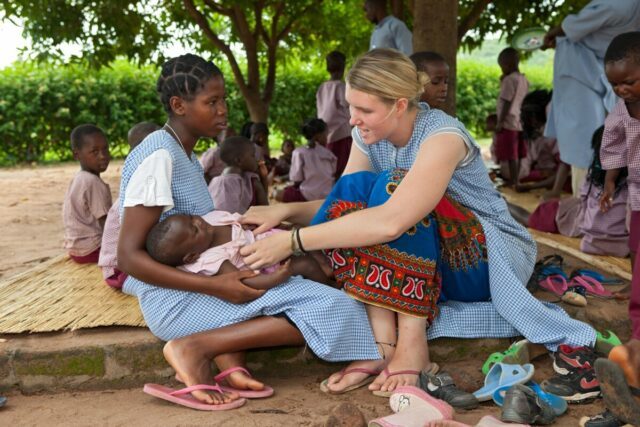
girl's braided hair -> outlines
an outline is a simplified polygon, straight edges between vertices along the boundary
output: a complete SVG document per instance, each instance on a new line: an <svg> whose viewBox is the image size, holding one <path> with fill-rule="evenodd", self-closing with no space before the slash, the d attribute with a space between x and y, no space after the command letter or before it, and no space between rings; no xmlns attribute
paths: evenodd
<svg viewBox="0 0 640 427"><path fill-rule="evenodd" d="M212 78L218 76L222 77L222 73L220 69L210 61L207 61L199 56L192 54L186 54L171 59L163 64L160 75L157 81L156 89L160 97L161 102L166 112L171 113L170 99L174 96L180 97L186 100L192 100L200 89Z"/></svg>
<svg viewBox="0 0 640 427"><path fill-rule="evenodd" d="M606 170L602 169L600 157L600 151L604 130L604 126L600 126L594 133L592 138L593 160L588 172L587 179L589 182L589 193L594 185L597 189L602 189L604 186ZM625 182L628 174L628 169L624 166L621 170L619 175L615 182L615 193L617 194L620 189Z"/></svg>

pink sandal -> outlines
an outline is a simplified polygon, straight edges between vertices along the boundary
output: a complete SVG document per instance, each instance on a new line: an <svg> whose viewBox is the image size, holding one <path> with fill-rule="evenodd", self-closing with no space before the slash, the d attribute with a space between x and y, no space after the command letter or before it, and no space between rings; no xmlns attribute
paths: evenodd
<svg viewBox="0 0 640 427"><path fill-rule="evenodd" d="M391 394L390 401L391 409L396 413L388 416L375 419L369 422L369 427L422 427L430 421L443 420L453 420L454 409L444 401L434 398L424 391L416 387L410 386L400 386Z"/></svg>
<svg viewBox="0 0 640 427"><path fill-rule="evenodd" d="M341 379L345 376L351 373L364 373L370 375L360 382L347 387L345 389L338 391L334 391L328 388L328 380L330 379L325 379L320 385L321 391L331 394L342 394L362 387L372 382L379 375L381 371L365 368L345 368L340 371Z"/></svg>
<svg viewBox="0 0 640 427"><path fill-rule="evenodd" d="M556 274L548 276L539 282L539 286L543 289L554 294L558 296L562 296L568 288L568 284L565 276L559 274Z"/></svg>
<svg viewBox="0 0 640 427"><path fill-rule="evenodd" d="M260 390L240 389L229 386L218 386L225 392L233 392L238 394L242 398L246 398L253 399L271 397L274 393L274 389L266 385ZM226 379L231 374L238 371L242 372L249 377L253 377L245 367L236 366L225 370L221 372L214 377L215 382L219 383Z"/></svg>
<svg viewBox="0 0 640 427"><path fill-rule="evenodd" d="M587 293L587 294L599 297L605 298L609 298L613 297L612 292L606 290L600 282L596 279L592 277L585 275L575 275L571 277L571 283L575 285L584 287Z"/></svg>
<svg viewBox="0 0 640 427"><path fill-rule="evenodd" d="M192 396L191 392L199 390L211 390L221 393L225 392L220 386L216 385L201 384L188 387L179 390L175 390L158 384L144 384L143 392L152 396L183 406L198 410L209 411L219 411L237 408L245 404L247 400L240 398L229 403L215 404L209 404L201 402Z"/></svg>

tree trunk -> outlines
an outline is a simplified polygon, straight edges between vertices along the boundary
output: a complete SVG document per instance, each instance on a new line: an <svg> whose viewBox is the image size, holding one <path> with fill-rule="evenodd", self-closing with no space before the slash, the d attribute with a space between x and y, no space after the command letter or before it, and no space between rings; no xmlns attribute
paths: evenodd
<svg viewBox="0 0 640 427"><path fill-rule="evenodd" d="M445 58L450 68L450 73L446 111L450 114L455 114L456 68L456 57L458 42L457 22L458 0L421 0L414 3L414 15L413 46L414 52L427 50L437 52Z"/></svg>
<svg viewBox="0 0 640 427"><path fill-rule="evenodd" d="M248 96L245 96L245 101L250 117L251 121L258 122L267 123L268 119L268 115L269 107L268 103L264 102L261 97L259 91L255 91L248 94Z"/></svg>

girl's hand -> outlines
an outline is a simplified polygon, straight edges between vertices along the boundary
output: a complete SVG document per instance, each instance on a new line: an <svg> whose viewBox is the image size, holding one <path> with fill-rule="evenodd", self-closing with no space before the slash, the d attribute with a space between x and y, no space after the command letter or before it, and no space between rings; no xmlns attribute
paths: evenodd
<svg viewBox="0 0 640 427"><path fill-rule="evenodd" d="M603 191L600 200L600 208L602 212L606 212L612 207L613 196L615 192L615 183L613 182L605 181Z"/></svg>
<svg viewBox="0 0 640 427"><path fill-rule="evenodd" d="M287 215L286 211L286 207L283 203L279 205L267 206L253 206L244 214L240 220L240 223L246 225L253 225L257 226L253 231L255 235L265 232L277 226L286 219Z"/></svg>
<svg viewBox="0 0 640 427"><path fill-rule="evenodd" d="M265 291L251 288L243 283L241 279L248 279L257 275L252 270L240 270L234 272L222 274L216 277L217 280L211 290L210 295L214 296L234 304L240 304L252 301L262 296Z"/></svg>
<svg viewBox="0 0 640 427"><path fill-rule="evenodd" d="M244 261L251 269L256 270L266 266L275 264L291 256L291 233L287 232L283 232L274 234L261 240L257 241L250 245L245 246L240 249L240 254L244 257Z"/></svg>

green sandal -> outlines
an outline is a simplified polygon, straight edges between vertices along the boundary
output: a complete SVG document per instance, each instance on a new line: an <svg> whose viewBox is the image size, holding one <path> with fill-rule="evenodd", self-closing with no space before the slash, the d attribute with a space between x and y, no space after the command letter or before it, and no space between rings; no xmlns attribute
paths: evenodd
<svg viewBox="0 0 640 427"><path fill-rule="evenodd" d="M528 347L529 341L525 339L512 343L506 351L502 352L496 352L491 354L484 363L482 367L482 371L484 375L487 375L492 366L496 363L502 363L523 365L530 362L529 348Z"/></svg>
<svg viewBox="0 0 640 427"><path fill-rule="evenodd" d="M596 342L594 347L595 351L607 357L612 348L618 345L622 345L622 342L614 332L610 330L606 330L606 331L602 333L598 331L597 332Z"/></svg>

